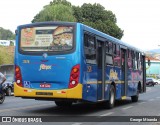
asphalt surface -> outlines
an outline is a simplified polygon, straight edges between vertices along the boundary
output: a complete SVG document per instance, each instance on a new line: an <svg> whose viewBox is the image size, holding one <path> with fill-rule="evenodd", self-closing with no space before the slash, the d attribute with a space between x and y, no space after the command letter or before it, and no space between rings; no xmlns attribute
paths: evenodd
<svg viewBox="0 0 160 125"><path fill-rule="evenodd" d="M0 122L0 125L5 124L17 125L18 124L24 124L31 125L29 124L46 125L54 124L57 125L104 125L108 124L119 125L125 125L123 124L130 125L138 124L143 125L160 125L160 122L156 122L153 120L159 119L160 119L160 85L157 85L153 87L147 87L147 92L143 94L140 94L140 97L138 102L134 103L132 103L130 98L127 98L127 100L119 101L117 101L115 107L112 109L106 109L102 108L100 104L87 104L82 103L74 104L73 106L69 107L57 107L53 101L40 101L29 99L23 99L18 97L10 96L6 96L5 102L4 103L0 105L0 117L1 115L0 121L4 120L2 121L4 122ZM142 122L141 119L144 121L147 115L148 120L152 120L151 122ZM8 118L11 119L12 123L4 121ZM31 123L35 121L39 122L37 123ZM45 122L47 121L53 121L51 122ZM132 121L137 121L135 122Z"/></svg>

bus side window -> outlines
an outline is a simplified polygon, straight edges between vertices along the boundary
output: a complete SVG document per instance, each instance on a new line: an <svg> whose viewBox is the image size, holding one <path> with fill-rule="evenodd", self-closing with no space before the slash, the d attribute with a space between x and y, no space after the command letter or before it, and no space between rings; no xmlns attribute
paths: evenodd
<svg viewBox="0 0 160 125"><path fill-rule="evenodd" d="M114 51L116 51L114 54L114 66L116 66L120 67L120 46L116 44L115 45L117 46L114 47Z"/></svg>
<svg viewBox="0 0 160 125"><path fill-rule="evenodd" d="M143 56L141 54L140 58L141 70L143 69Z"/></svg>
<svg viewBox="0 0 160 125"><path fill-rule="evenodd" d="M135 54L133 50L132 51L131 53L132 57L132 69L135 69Z"/></svg>
<svg viewBox="0 0 160 125"><path fill-rule="evenodd" d="M139 57L140 55L139 60L139 70L142 70L142 55L140 53Z"/></svg>
<svg viewBox="0 0 160 125"><path fill-rule="evenodd" d="M109 50L109 54L113 54L113 49L112 42L108 42Z"/></svg>
<svg viewBox="0 0 160 125"><path fill-rule="evenodd" d="M106 45L106 65L113 65L113 61L112 50L112 43L111 42L107 42Z"/></svg>
<svg viewBox="0 0 160 125"><path fill-rule="evenodd" d="M134 62L135 66L134 64L134 70L137 70L138 69L138 65L137 62L138 64L137 59L137 52L135 52L134 55L135 55Z"/></svg>
<svg viewBox="0 0 160 125"><path fill-rule="evenodd" d="M120 56L120 45L116 45L116 54Z"/></svg>
<svg viewBox="0 0 160 125"><path fill-rule="evenodd" d="M137 51L136 56L137 66L137 70L138 70L140 66L139 65L139 53Z"/></svg>
<svg viewBox="0 0 160 125"><path fill-rule="evenodd" d="M106 44L106 53L109 53L109 45L107 41Z"/></svg>
<svg viewBox="0 0 160 125"><path fill-rule="evenodd" d="M96 64L96 41L94 36L88 34L84 34L84 51L86 59L86 62L92 64Z"/></svg>
<svg viewBox="0 0 160 125"><path fill-rule="evenodd" d="M113 44L113 54L116 55L116 44Z"/></svg>
<svg viewBox="0 0 160 125"><path fill-rule="evenodd" d="M139 71L140 69L141 71L141 54L139 52L137 55L137 60L138 64L137 62L138 66L137 65Z"/></svg>
<svg viewBox="0 0 160 125"><path fill-rule="evenodd" d="M99 40L97 40L97 58L98 68L100 68L101 70L102 66L102 42Z"/></svg>
<svg viewBox="0 0 160 125"><path fill-rule="evenodd" d="M128 49L128 68L131 69L132 69L132 61L131 50Z"/></svg>
<svg viewBox="0 0 160 125"><path fill-rule="evenodd" d="M125 64L124 63L125 59L125 55L124 51L121 51L121 64L122 70L124 70Z"/></svg>
<svg viewBox="0 0 160 125"><path fill-rule="evenodd" d="M106 65L113 65L113 59L112 55L106 54Z"/></svg>

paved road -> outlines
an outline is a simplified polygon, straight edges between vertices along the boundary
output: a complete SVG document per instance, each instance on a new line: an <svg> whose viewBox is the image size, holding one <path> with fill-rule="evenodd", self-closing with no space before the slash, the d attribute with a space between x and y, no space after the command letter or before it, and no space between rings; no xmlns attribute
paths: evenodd
<svg viewBox="0 0 160 125"><path fill-rule="evenodd" d="M160 119L160 85L158 85L154 87L147 87L147 91L145 94L141 94L140 97L139 102L135 103L132 103L130 98L124 101L120 101L116 102L116 104L115 108L111 109L110 110L101 108L100 105L94 104L74 104L72 107L68 108L64 108L56 107L56 106L53 101L38 101L30 99L22 99L14 96L6 97L6 99L4 103L0 105L0 116L29 116L33 117L44 116L69 116L67 115L76 116L78 117L69 117L69 122L64 121L64 117L50 117L59 120L63 121L61 122L54 122L54 124L59 125L97 125L97 124L101 125L112 124L116 125L119 124L119 125L124 124L128 125L129 124L133 125L134 124L138 125L137 124L137 122L129 122L131 123L125 122L94 122L86 122L86 120L89 121L94 121L95 119L98 121L102 121L106 120L103 118L110 118L110 120L114 121L119 120L124 118L126 117L115 117L111 118L110 116L132 116L144 116L159 116ZM138 123L138 124L151 125L160 125L160 123L154 122L144 122L142 123ZM47 123L43 122L45 123L36 123L39 124L51 124L53 125L53 123ZM34 123L21 123L29 125ZM79 116L85 116L80 119ZM15 125L18 123L11 123L12 125L15 124ZM109 117L104 117L107 116ZM2 124L1 122L0 125ZM7 123L2 123L5 124Z"/></svg>

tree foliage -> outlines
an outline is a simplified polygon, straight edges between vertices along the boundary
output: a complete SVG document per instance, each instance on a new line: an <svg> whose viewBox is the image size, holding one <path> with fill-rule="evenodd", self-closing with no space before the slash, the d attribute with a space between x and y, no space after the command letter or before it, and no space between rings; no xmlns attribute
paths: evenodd
<svg viewBox="0 0 160 125"><path fill-rule="evenodd" d="M70 6L71 8L72 4L71 3L65 0L54 0L50 2L50 5L61 4L68 6Z"/></svg>
<svg viewBox="0 0 160 125"><path fill-rule="evenodd" d="M14 34L9 30L3 29L1 26L0 29L0 40L11 40L15 39L15 34Z"/></svg>
<svg viewBox="0 0 160 125"><path fill-rule="evenodd" d="M65 0L55 0L57 1L50 2L50 4L44 7L44 9L37 14L32 21L33 22L49 21L64 21L75 22L76 20L76 19L73 14L74 13L72 8L68 1L65 2Z"/></svg>
<svg viewBox="0 0 160 125"><path fill-rule="evenodd" d="M75 7L73 7L74 11L74 15L79 23L80 22L81 22L92 27L101 31L110 35L119 39L121 39L123 35L123 31L118 27L116 23L117 23L117 20L115 14L112 13L112 11L105 10L105 9L102 5L98 4L96 4L96 3L92 5L93 4L85 4L87 3L84 4L80 7L73 6Z"/></svg>
<svg viewBox="0 0 160 125"><path fill-rule="evenodd" d="M81 7L77 6L72 6L71 3L65 0L53 0L53 2L50 2L50 4L46 6L36 15L32 21L32 22L51 21L64 21L75 22L79 22L90 26L94 28L110 35L119 39L121 39L123 35L123 30L120 29L117 25L117 20L115 14L112 13L112 11L105 10L105 9L102 5L98 4L88 4L84 3Z"/></svg>

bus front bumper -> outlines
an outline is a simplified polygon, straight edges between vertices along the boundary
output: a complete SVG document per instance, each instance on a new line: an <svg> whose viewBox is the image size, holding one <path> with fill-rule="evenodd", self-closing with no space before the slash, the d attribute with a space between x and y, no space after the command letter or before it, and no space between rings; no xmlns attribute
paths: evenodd
<svg viewBox="0 0 160 125"><path fill-rule="evenodd" d="M24 97L39 98L39 97L46 98L54 98L52 99L56 98L54 99L58 98L71 99L82 99L82 84L79 83L76 87L69 89L53 90L40 90L28 88L24 88L19 86L15 83L14 84L14 96L17 97Z"/></svg>

